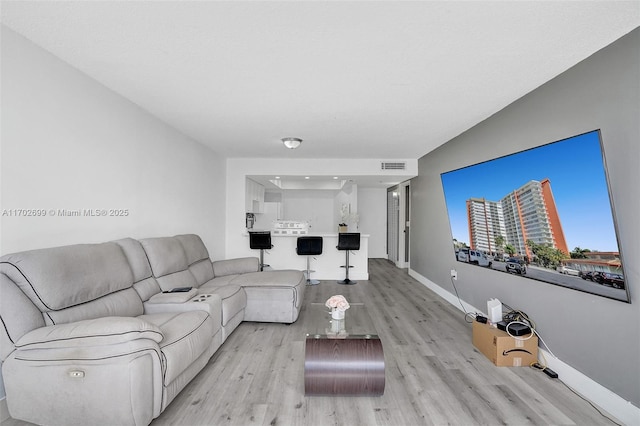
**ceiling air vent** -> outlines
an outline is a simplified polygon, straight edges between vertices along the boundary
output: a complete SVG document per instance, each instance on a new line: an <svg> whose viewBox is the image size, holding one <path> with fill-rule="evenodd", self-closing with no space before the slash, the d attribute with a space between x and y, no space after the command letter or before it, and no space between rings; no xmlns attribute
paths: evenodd
<svg viewBox="0 0 640 426"><path fill-rule="evenodd" d="M406 166L406 162L382 162L381 165L381 169L384 170L405 170Z"/></svg>

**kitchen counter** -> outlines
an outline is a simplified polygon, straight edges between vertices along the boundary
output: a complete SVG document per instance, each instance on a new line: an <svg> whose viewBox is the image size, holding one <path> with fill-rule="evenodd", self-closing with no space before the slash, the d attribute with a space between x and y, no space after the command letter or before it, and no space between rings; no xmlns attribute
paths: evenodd
<svg viewBox="0 0 640 426"><path fill-rule="evenodd" d="M311 232L303 236L323 236L323 254L316 256L311 256L310 265L312 271L311 278L321 280L343 280L346 275L344 267L345 263L345 251L337 250L338 233ZM297 239L298 235L277 235L271 234L273 248L264 252L264 263L270 265L271 269L289 269L306 270L306 256L300 256L296 254ZM368 280L368 242L369 234L361 234L360 250L352 251L349 256L349 262L352 267L349 272L349 279L356 280ZM250 255L259 256L259 250L250 250ZM261 230L253 229L254 233ZM248 238L248 232L243 234ZM246 247L250 245L247 240Z"/></svg>

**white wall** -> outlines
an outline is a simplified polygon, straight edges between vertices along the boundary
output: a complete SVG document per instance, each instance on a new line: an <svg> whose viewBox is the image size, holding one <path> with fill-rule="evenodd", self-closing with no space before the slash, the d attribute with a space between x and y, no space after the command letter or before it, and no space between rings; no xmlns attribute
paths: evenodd
<svg viewBox="0 0 640 426"><path fill-rule="evenodd" d="M224 209L219 207L225 191L225 162L210 150L174 130L115 93L3 26L2 31L2 51L1 210L1 253L83 242L98 242L125 237L165 236L191 232L201 234L214 259L224 256ZM59 217L58 209L127 209L127 217ZM46 217L10 217L13 209L44 209Z"/></svg>
<svg viewBox="0 0 640 426"><path fill-rule="evenodd" d="M336 191L328 190L285 190L283 193L283 207L284 213L283 217L287 220L308 220L310 224L310 233L325 233L338 232L334 220L335 213L334 204ZM266 224L267 228L271 224Z"/></svg>
<svg viewBox="0 0 640 426"><path fill-rule="evenodd" d="M384 188L358 188L358 208L360 212L359 232L370 235L369 240L369 258L387 258L386 235L386 221L387 209L386 204L387 190Z"/></svg>
<svg viewBox="0 0 640 426"><path fill-rule="evenodd" d="M358 232L369 235L368 244L368 258L386 258L386 188L364 188L354 184L351 188L345 188L346 192L333 190L284 190L282 198L285 212L284 217L288 220L310 220L310 233L336 233L340 217L338 213L342 202L350 203L359 216L359 225L352 224L348 227L350 232ZM259 225L269 226L273 215L257 215ZM265 221L259 221L265 216Z"/></svg>

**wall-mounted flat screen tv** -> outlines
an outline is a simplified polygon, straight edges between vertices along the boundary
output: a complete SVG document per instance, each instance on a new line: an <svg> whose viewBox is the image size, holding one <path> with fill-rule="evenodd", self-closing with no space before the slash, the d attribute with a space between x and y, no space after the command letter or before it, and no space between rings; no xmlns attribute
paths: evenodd
<svg viewBox="0 0 640 426"><path fill-rule="evenodd" d="M628 287L625 278L614 218L614 210L607 177L605 160L600 131L596 130L534 148L441 174L451 229L455 260L524 279L532 279L630 303Z"/></svg>

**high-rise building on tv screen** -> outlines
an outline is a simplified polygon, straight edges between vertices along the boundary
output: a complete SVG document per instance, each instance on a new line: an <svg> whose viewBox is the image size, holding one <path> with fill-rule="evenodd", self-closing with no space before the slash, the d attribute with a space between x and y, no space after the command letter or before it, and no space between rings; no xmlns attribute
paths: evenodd
<svg viewBox="0 0 640 426"><path fill-rule="evenodd" d="M560 250L568 255L569 251L553 196L549 179L539 181L531 180L519 188L507 194L498 201L491 201L484 198L471 198L466 201L467 209L470 247L488 254L496 255L500 252L502 244L495 243L502 241L516 249L516 254L533 258L531 247L527 245L528 239L539 245L545 245Z"/></svg>

